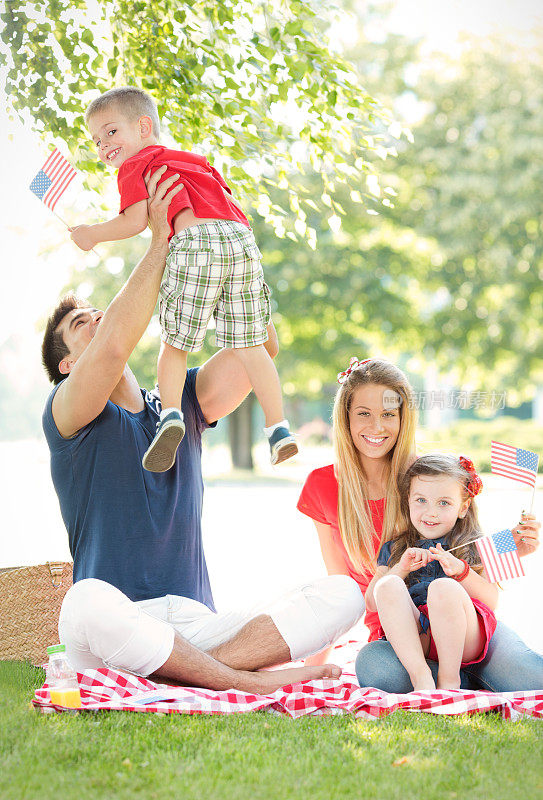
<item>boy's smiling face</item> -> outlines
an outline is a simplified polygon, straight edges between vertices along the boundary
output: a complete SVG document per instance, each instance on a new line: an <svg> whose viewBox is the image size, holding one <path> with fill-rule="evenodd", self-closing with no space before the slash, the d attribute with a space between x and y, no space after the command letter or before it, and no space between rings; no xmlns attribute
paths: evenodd
<svg viewBox="0 0 543 800"><path fill-rule="evenodd" d="M117 170L129 158L135 155L150 144L154 144L156 140L152 133L152 122L149 117L143 116L135 120L131 120L115 105L113 104L107 108L92 115L88 120L88 126L90 134L97 148L98 157L104 164L112 166Z"/></svg>

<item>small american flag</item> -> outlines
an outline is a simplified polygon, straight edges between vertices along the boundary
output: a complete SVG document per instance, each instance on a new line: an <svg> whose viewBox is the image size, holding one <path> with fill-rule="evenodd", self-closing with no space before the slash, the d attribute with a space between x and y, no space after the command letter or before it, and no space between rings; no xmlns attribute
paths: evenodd
<svg viewBox="0 0 543 800"><path fill-rule="evenodd" d="M522 482L532 487L535 486L539 457L536 453L494 441L491 441L491 471L496 474L502 475L517 481Z"/></svg>
<svg viewBox="0 0 543 800"><path fill-rule="evenodd" d="M524 572L519 558L516 544L511 530L507 529L492 535L480 538L475 543L490 582L494 583L503 580L524 576Z"/></svg>
<svg viewBox="0 0 543 800"><path fill-rule="evenodd" d="M77 174L77 172L67 160L63 157L56 147L51 153L43 166L39 171L32 181L29 188L47 207L53 210L56 204L70 183Z"/></svg>

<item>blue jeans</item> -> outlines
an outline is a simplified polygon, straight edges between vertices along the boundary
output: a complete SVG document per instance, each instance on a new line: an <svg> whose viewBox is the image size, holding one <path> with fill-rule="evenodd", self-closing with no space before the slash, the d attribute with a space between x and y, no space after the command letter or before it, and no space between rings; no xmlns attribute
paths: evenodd
<svg viewBox="0 0 543 800"><path fill-rule="evenodd" d="M486 657L481 662L464 667L461 671L461 687L467 689L482 689L497 692L539 690L543 689L543 657L530 649L517 634L500 621L491 640ZM360 651L356 660L356 672L359 684L364 687L373 687L390 693L409 693L413 688L408 674L388 641L383 639L366 644ZM428 662L435 680L437 676L438 664L432 660Z"/></svg>

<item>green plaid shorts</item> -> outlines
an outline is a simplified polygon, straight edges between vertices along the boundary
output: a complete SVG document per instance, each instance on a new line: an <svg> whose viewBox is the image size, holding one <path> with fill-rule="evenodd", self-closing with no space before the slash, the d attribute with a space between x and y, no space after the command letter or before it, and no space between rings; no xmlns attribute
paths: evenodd
<svg viewBox="0 0 543 800"><path fill-rule="evenodd" d="M179 349L194 352L202 348L208 324L213 315L216 325L216 346L222 348L241 348L259 345L268 340L267 327L271 315L270 308L269 289L264 281L260 253L251 230L241 223L227 220L217 220L189 227L172 237L164 276L160 290L160 319L162 330L161 340Z"/></svg>

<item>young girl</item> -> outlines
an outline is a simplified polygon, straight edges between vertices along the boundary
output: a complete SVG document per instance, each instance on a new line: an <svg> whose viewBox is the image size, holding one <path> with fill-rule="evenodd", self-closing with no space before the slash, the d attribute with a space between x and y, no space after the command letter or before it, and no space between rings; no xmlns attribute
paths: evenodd
<svg viewBox="0 0 543 800"><path fill-rule="evenodd" d="M472 541L481 535L474 498L481 491L482 483L470 460L441 454L430 454L415 460L400 482L401 510L406 522L404 532L381 547L377 559L378 569L366 592L367 607L378 612L383 634L390 643L409 675L414 691L436 688L426 657L439 662L437 681L438 690L460 688L460 667L483 661L496 626L493 610L497 605L498 588L488 580ZM446 552L464 544L453 552Z"/></svg>

